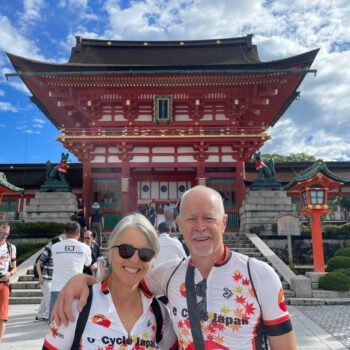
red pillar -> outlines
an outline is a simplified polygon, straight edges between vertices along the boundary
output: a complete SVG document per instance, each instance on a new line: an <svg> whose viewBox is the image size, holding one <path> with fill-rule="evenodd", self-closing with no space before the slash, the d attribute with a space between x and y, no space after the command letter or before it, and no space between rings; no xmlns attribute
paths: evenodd
<svg viewBox="0 0 350 350"><path fill-rule="evenodd" d="M321 217L324 213L320 211L316 210L312 210L311 218L310 222L312 239L313 260L314 270L316 272L325 272L324 261L323 243L322 234Z"/></svg>
<svg viewBox="0 0 350 350"><path fill-rule="evenodd" d="M90 161L86 159L83 163L83 191L82 196L85 207L85 214L86 218L89 218L91 211L91 203L92 205L91 198L92 187L91 168Z"/></svg>

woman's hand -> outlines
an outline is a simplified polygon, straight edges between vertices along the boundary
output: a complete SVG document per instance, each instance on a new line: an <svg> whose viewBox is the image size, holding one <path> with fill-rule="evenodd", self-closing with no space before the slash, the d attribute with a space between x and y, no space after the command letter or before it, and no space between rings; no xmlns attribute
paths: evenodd
<svg viewBox="0 0 350 350"><path fill-rule="evenodd" d="M58 327L61 322L67 327L69 321L74 321L74 317L72 313L72 305L73 299L78 299L78 310L80 313L86 303L88 297L89 291L88 286L93 284L97 282L95 278L91 276L84 274L79 274L79 275L72 277L61 291L55 304L52 313L52 321L53 319Z"/></svg>

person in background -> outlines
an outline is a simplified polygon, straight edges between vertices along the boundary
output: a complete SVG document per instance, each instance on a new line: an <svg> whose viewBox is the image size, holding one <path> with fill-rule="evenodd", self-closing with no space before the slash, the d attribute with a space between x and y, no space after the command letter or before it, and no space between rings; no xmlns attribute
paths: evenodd
<svg viewBox="0 0 350 350"><path fill-rule="evenodd" d="M39 283L42 291L43 297L37 313L35 319L36 320L45 321L49 321L49 308L50 304L51 288L53 268L53 262L51 249L48 247L46 247L40 255L39 259L36 264L38 275ZM58 242L62 241L62 238L58 236L53 238L51 242L53 245Z"/></svg>
<svg viewBox="0 0 350 350"><path fill-rule="evenodd" d="M78 241L80 234L80 226L76 221L71 221L65 224L65 233L66 239L53 245L51 249L53 262L52 284L51 289L49 315L49 319L51 319L51 311L60 291L71 277L75 275L83 272L84 266L90 266L92 261L91 256L91 249L85 244Z"/></svg>
<svg viewBox="0 0 350 350"><path fill-rule="evenodd" d="M92 262L90 266L88 267L84 266L83 274L84 273L91 275L96 276L97 266L97 258L101 256L100 249L98 245L94 240L93 238L93 234L91 230L86 230L84 233L84 243L90 247L91 251Z"/></svg>
<svg viewBox="0 0 350 350"><path fill-rule="evenodd" d="M7 239L10 233L10 225L7 223L1 223L0 226L0 344L5 332L6 323L8 319L8 315L10 295L10 285L9 281L11 276L16 273L17 269L16 264L16 248L14 245L7 241Z"/></svg>
<svg viewBox="0 0 350 350"><path fill-rule="evenodd" d="M166 350L175 349L177 339L173 329L168 309L158 301L158 314L162 314L162 322L157 326L157 318L152 294L146 293L140 288L140 282L150 270L159 249L157 234L147 218L140 214L131 214L123 218L113 230L108 243L108 257L110 264L110 269L107 273L107 277L101 282L94 285L91 292L92 298L85 323L77 326L78 310L75 304L71 309L75 316L75 321L65 326L58 326L53 322L44 342L43 350L60 349L58 350L79 349L135 349L142 350L153 349ZM157 329L160 325L162 337L157 341ZM76 329L83 329L81 336L75 337Z"/></svg>
<svg viewBox="0 0 350 350"><path fill-rule="evenodd" d="M156 260L154 266L155 267L161 264L166 261L175 259L179 261L187 257L182 245L178 239L170 237L169 232L170 234L170 226L165 222L163 222L158 225L159 242L160 246L160 251Z"/></svg>
<svg viewBox="0 0 350 350"><path fill-rule="evenodd" d="M169 201L164 205L163 209L165 221L169 226L171 230L172 231L176 229L174 217L174 211L176 207L177 206Z"/></svg>
<svg viewBox="0 0 350 350"><path fill-rule="evenodd" d="M99 211L100 207L99 203L95 202L92 205L92 213L90 217L89 218L89 228L90 230L95 232L97 237L97 243L100 247L102 244L102 232L104 228L104 219L103 214Z"/></svg>

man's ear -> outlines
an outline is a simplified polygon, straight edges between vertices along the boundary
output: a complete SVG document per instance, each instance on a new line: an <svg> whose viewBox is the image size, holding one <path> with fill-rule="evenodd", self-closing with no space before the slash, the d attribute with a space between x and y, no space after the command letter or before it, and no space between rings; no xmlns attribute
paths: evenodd
<svg viewBox="0 0 350 350"><path fill-rule="evenodd" d="M225 229L227 225L228 215L229 214L225 214L223 217L223 222Z"/></svg>

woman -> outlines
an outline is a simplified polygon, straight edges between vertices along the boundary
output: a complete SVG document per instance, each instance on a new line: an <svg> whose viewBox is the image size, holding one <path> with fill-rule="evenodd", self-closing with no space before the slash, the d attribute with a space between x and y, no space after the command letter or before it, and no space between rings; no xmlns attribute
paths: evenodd
<svg viewBox="0 0 350 350"><path fill-rule="evenodd" d="M75 321L66 327L62 324L58 328L53 321L44 343L43 349L58 349L62 350L69 349L129 349L140 350L144 349L151 350L155 348L160 349L172 349L176 346L177 340L171 322L168 310L162 303L160 305L163 322L162 330L163 334L162 339L156 344L157 321L154 310L151 306L153 296L148 295L140 289L140 282L150 270L159 251L159 245L156 231L147 219L142 214L132 214L123 218L114 229L111 235L108 246L108 256L110 268L105 279L92 287L92 300L89 312L83 310L80 314L77 328L78 311L76 301L72 307L75 314ZM81 317L84 313L88 315L85 322L81 325Z"/></svg>

